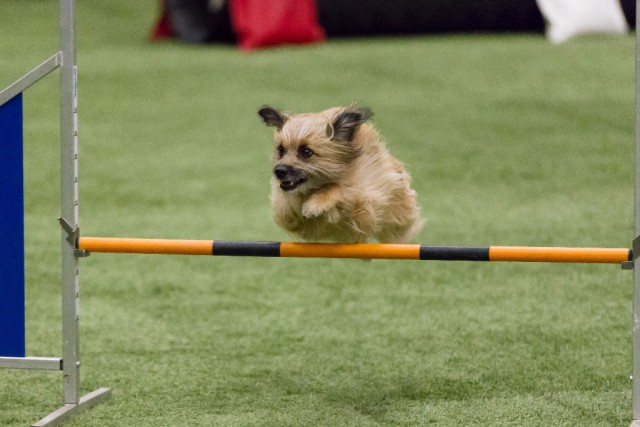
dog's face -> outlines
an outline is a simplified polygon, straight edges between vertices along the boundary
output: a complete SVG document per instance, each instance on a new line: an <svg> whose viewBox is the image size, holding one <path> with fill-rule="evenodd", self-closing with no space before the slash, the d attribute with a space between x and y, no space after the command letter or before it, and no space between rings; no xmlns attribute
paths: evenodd
<svg viewBox="0 0 640 427"><path fill-rule="evenodd" d="M372 116L372 112L366 108L348 107L337 107L317 113L290 115L265 105L258 112L265 124L277 128L274 135L275 145L273 160L273 173L282 191L305 193L333 182L337 182L353 160L358 156L359 150L353 143L354 137L360 125Z"/></svg>

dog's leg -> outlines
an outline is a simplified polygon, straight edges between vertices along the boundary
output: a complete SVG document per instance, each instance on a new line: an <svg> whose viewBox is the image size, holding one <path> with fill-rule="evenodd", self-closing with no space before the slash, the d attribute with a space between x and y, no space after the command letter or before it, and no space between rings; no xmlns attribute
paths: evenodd
<svg viewBox="0 0 640 427"><path fill-rule="evenodd" d="M304 228L304 221L300 214L301 204L301 200L294 196L283 193L279 188L278 184L274 182L272 185L271 198L271 205L273 216L275 221L280 227L285 229L290 232L298 233Z"/></svg>
<svg viewBox="0 0 640 427"><path fill-rule="evenodd" d="M312 194L302 206L302 213L305 218L312 218L327 214L327 220L331 223L338 223L342 217L336 208L337 204L342 198L342 194L341 189L338 185L332 184L321 189Z"/></svg>

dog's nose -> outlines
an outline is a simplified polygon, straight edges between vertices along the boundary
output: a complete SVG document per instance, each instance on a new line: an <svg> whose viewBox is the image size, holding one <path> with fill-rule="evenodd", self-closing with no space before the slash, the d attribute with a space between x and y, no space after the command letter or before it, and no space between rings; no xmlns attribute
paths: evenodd
<svg viewBox="0 0 640 427"><path fill-rule="evenodd" d="M277 179L282 180L288 176L292 169L291 166L283 165L279 165L274 168L274 173Z"/></svg>

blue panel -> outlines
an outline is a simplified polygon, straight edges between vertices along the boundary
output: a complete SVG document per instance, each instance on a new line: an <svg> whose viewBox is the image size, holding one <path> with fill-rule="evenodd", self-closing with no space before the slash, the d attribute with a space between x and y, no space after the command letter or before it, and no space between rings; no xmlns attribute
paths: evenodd
<svg viewBox="0 0 640 427"><path fill-rule="evenodd" d="M23 171L23 144L22 95L21 93L0 107L0 356L25 357L25 303L24 284L25 280L24 267L24 226Z"/></svg>

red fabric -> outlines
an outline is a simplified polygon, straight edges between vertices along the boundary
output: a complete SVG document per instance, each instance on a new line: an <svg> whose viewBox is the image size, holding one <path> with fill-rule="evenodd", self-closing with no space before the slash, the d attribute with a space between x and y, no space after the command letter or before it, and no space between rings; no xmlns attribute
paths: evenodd
<svg viewBox="0 0 640 427"><path fill-rule="evenodd" d="M173 32L170 20L166 10L161 9L161 14L159 19L155 26L152 30L151 36L151 40L159 40L173 37Z"/></svg>
<svg viewBox="0 0 640 427"><path fill-rule="evenodd" d="M315 0L230 0L230 7L231 21L237 36L240 48L246 50L286 43L309 43L324 40L325 34L318 22Z"/></svg>

